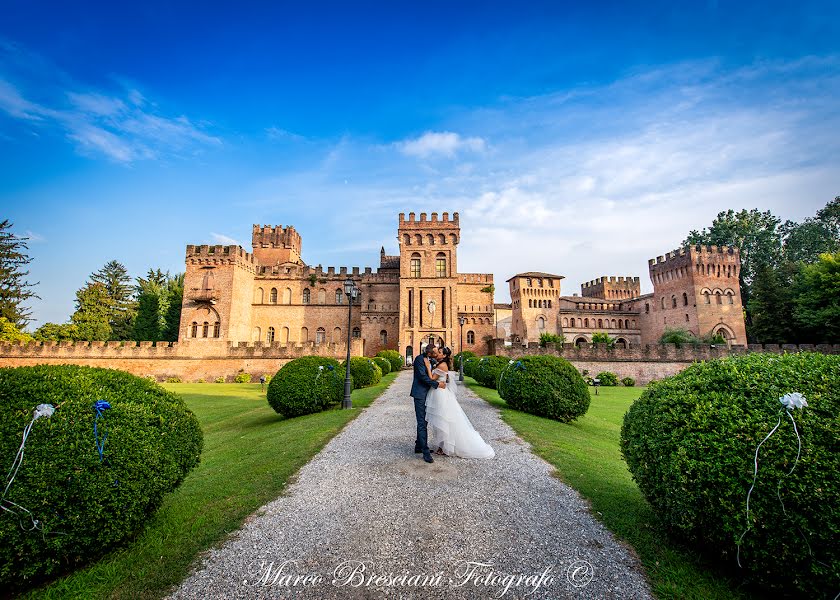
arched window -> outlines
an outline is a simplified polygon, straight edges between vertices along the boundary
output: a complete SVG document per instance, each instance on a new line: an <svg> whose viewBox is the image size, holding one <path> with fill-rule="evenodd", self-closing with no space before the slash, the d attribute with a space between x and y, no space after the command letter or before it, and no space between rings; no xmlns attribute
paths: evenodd
<svg viewBox="0 0 840 600"><path fill-rule="evenodd" d="M645 303L645 313L649 313L650 311L650 307L649 303Z"/></svg>
<svg viewBox="0 0 840 600"><path fill-rule="evenodd" d="M611 323L612 328L616 328L616 320L612 318Z"/></svg>
<svg viewBox="0 0 840 600"><path fill-rule="evenodd" d="M661 308L664 309L665 309L665 297L662 297L661 300Z"/></svg>
<svg viewBox="0 0 840 600"><path fill-rule="evenodd" d="M191 324L191 328L190 337L194 338L198 336L198 322L194 322Z"/></svg>
<svg viewBox="0 0 840 600"><path fill-rule="evenodd" d="M527 278L526 280L527 284L528 287L532 287L532 280L531 278Z"/></svg>
<svg viewBox="0 0 840 600"><path fill-rule="evenodd" d="M269 327L267 330L266 338L266 342L270 344L274 342L275 335L275 331L274 327Z"/></svg>
<svg viewBox="0 0 840 600"><path fill-rule="evenodd" d="M428 245L434 245L434 236L431 234L427 234L426 239Z"/></svg>
<svg viewBox="0 0 840 600"><path fill-rule="evenodd" d="M586 338L582 337L578 337L575 341L575 345L578 347L582 347L587 342Z"/></svg>
<svg viewBox="0 0 840 600"><path fill-rule="evenodd" d="M204 321L202 331L202 337L207 338L209 334L209 323Z"/></svg>
<svg viewBox="0 0 840 600"><path fill-rule="evenodd" d="M543 330L545 329L545 321L544 317L540 316L537 320L538 329L542 331Z"/></svg>
<svg viewBox="0 0 840 600"><path fill-rule="evenodd" d="M326 333L324 328L323 327L319 327L316 331L316 335L315 342L317 344L321 344L325 342L326 340Z"/></svg>
<svg viewBox="0 0 840 600"><path fill-rule="evenodd" d="M352 338L353 338L357 339L361 337L361 332L359 327L354 327L352 330Z"/></svg>
<svg viewBox="0 0 840 600"><path fill-rule="evenodd" d="M289 288L284 289L283 298L283 304L291 304L292 292L293 291Z"/></svg>
<svg viewBox="0 0 840 600"><path fill-rule="evenodd" d="M278 293L276 288L272 288L270 292L270 303L275 304L277 303L278 297Z"/></svg>
<svg viewBox="0 0 840 600"><path fill-rule="evenodd" d="M446 244L446 238L444 234L440 234L438 237L439 237L439 244L443 245Z"/></svg>
<svg viewBox="0 0 840 600"><path fill-rule="evenodd" d="M576 325L576 320L575 318L571 318L570 321L570 327L575 327Z"/></svg>
<svg viewBox="0 0 840 600"><path fill-rule="evenodd" d="M309 304L311 299L311 294L309 289L307 288L306 287L303 291L303 295L302 300L303 304Z"/></svg>
<svg viewBox="0 0 840 600"><path fill-rule="evenodd" d="M282 344L288 344L290 336L290 331L288 327L283 327L281 331L281 338L280 340Z"/></svg>
<svg viewBox="0 0 840 600"><path fill-rule="evenodd" d="M262 304L264 301L264 292L263 288L260 287L255 290L254 299L254 303L258 304Z"/></svg>
<svg viewBox="0 0 840 600"><path fill-rule="evenodd" d="M318 290L318 304L322 305L326 304L326 290L322 288Z"/></svg>
<svg viewBox="0 0 840 600"><path fill-rule="evenodd" d="M220 322L216 321L214 324L213 333L213 337L215 338L219 338L220 336Z"/></svg>
<svg viewBox="0 0 840 600"><path fill-rule="evenodd" d="M683 299L683 306L688 306L688 298L687 293L684 292L682 295Z"/></svg>
<svg viewBox="0 0 840 600"><path fill-rule="evenodd" d="M410 262L410 276L414 278L419 278L421 275L421 261L419 253L413 253Z"/></svg>
<svg viewBox="0 0 840 600"><path fill-rule="evenodd" d="M532 308L533 307L533 303L532 299L530 299L528 300L529 304L529 308Z"/></svg>
<svg viewBox="0 0 840 600"><path fill-rule="evenodd" d="M687 322L691 321L690 320L689 314L685 314L685 321Z"/></svg>
<svg viewBox="0 0 840 600"><path fill-rule="evenodd" d="M716 303L719 305L723 304L722 303L722 295L719 290L715 292L716 299Z"/></svg>
<svg viewBox="0 0 840 600"><path fill-rule="evenodd" d="M446 258L444 253L438 253L435 264L436 277L447 277Z"/></svg>
<svg viewBox="0 0 840 600"><path fill-rule="evenodd" d="M677 306L677 300L676 296L672 296L672 308L676 308Z"/></svg>
<svg viewBox="0 0 840 600"><path fill-rule="evenodd" d="M380 345L382 346L386 346L387 344L387 331L385 330L381 330L379 335L380 337Z"/></svg>
<svg viewBox="0 0 840 600"><path fill-rule="evenodd" d="M599 328L603 328L603 323L602 319L598 319L597 323L599 324L597 325Z"/></svg>
<svg viewBox="0 0 840 600"><path fill-rule="evenodd" d="M342 304L343 300L343 291L340 289L336 289L335 294L335 300L336 304Z"/></svg>
<svg viewBox="0 0 840 600"><path fill-rule="evenodd" d="M706 290L702 292L704 299L705 304L709 304L711 303L710 296L710 292Z"/></svg>
<svg viewBox="0 0 840 600"><path fill-rule="evenodd" d="M302 327L301 330L301 342L307 342L309 341L308 332L308 328L306 327Z"/></svg>
<svg viewBox="0 0 840 600"><path fill-rule="evenodd" d="M589 327L589 320L590 319L586 318L584 320L584 327L587 328Z"/></svg>
<svg viewBox="0 0 840 600"><path fill-rule="evenodd" d="M475 342L475 335L474 331L470 330L467 333L467 343L470 344L474 344Z"/></svg>
<svg viewBox="0 0 840 600"><path fill-rule="evenodd" d="M411 243L410 235L408 234L404 234L403 237L403 243L407 245L410 245Z"/></svg>
<svg viewBox="0 0 840 600"><path fill-rule="evenodd" d="M255 327L253 331L253 341L257 342L261 341L261 328L259 327Z"/></svg>
<svg viewBox="0 0 840 600"><path fill-rule="evenodd" d="M333 331L332 338L333 343L339 343L342 341L341 328L339 327L335 327Z"/></svg>
<svg viewBox="0 0 840 600"><path fill-rule="evenodd" d="M726 294L727 295L728 303L730 305L734 304L734 294L735 293L730 290L728 290Z"/></svg>
<svg viewBox="0 0 840 600"><path fill-rule="evenodd" d="M562 325L563 327L567 327L568 325L568 318L564 317L562 320Z"/></svg>

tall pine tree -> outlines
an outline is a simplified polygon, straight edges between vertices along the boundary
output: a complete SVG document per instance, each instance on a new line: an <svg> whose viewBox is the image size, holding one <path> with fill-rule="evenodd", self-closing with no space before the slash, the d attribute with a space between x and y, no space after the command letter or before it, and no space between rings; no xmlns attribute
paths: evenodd
<svg viewBox="0 0 840 600"><path fill-rule="evenodd" d="M100 283L89 283L76 293L76 310L71 318L72 324L76 326L77 339L84 340L96 340L107 341L111 335L111 328L109 319L111 313L110 298L104 285Z"/></svg>
<svg viewBox="0 0 840 600"><path fill-rule="evenodd" d="M169 278L168 273L164 273L159 269L155 270L149 269L146 278L138 277L136 286L137 300L137 312L134 323L133 336L135 340L144 341L163 341L166 326L165 317L168 307L167 282Z"/></svg>
<svg viewBox="0 0 840 600"><path fill-rule="evenodd" d="M133 322L136 312L136 303L134 297L134 289L125 266L116 260L111 260L100 269L92 274L90 278L90 282L103 284L109 297L111 311L109 317L109 323L111 327L111 339L118 340L130 339L133 331Z"/></svg>
<svg viewBox="0 0 840 600"><path fill-rule="evenodd" d="M16 236L11 230L13 224L7 219L0 222L0 317L4 317L17 328L23 329L31 320L31 310L24 304L30 299L39 297L31 290L36 284L29 283L26 278L30 274L26 268L32 259L27 255L28 247L27 243L28 238Z"/></svg>

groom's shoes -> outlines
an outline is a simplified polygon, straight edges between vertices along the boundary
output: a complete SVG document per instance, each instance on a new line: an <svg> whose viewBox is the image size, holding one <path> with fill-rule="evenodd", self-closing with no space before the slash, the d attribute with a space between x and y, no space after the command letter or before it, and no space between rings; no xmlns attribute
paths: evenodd
<svg viewBox="0 0 840 600"><path fill-rule="evenodd" d="M424 453L423 458L425 462L430 463L434 463L434 459L432 457L430 453Z"/></svg>
<svg viewBox="0 0 840 600"><path fill-rule="evenodd" d="M422 453L422 448L415 446L414 453L417 454Z"/></svg>

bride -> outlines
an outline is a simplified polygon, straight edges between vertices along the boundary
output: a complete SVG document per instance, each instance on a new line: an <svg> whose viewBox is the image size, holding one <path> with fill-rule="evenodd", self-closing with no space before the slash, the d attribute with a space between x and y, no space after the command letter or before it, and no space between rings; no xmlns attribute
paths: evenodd
<svg viewBox="0 0 840 600"><path fill-rule="evenodd" d="M428 374L432 379L445 381L446 385L444 389L434 388L429 391L426 400L426 420L431 427L433 436L439 446L435 453L466 458L491 458L495 456L493 448L483 440L481 436L473 427L457 400L457 385L454 376L450 376L451 358L451 349L445 347L437 349L438 361L436 368Z"/></svg>

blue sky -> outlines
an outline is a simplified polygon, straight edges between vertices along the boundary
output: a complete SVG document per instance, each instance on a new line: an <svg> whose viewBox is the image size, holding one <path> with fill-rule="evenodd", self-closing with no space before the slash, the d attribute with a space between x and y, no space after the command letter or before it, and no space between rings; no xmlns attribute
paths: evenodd
<svg viewBox="0 0 840 600"><path fill-rule="evenodd" d="M578 292L580 283L601 275L640 275L648 290L647 259L675 248L690 229L708 225L719 210L757 207L800 221L840 193L840 6L835 2L579 2L177 3L146 3L126 9L120 3L0 1L0 213L31 239L32 278L42 299L33 303L35 322L64 322L73 310L73 292L106 261L117 258L136 276L152 267L181 272L186 243L240 243L248 248L251 224L294 224L303 237L304 261L325 266L376 266L380 245L395 253L397 212L461 212L460 271L495 273L498 301L508 300L504 280L517 271L540 270L565 274L564 293Z"/></svg>

